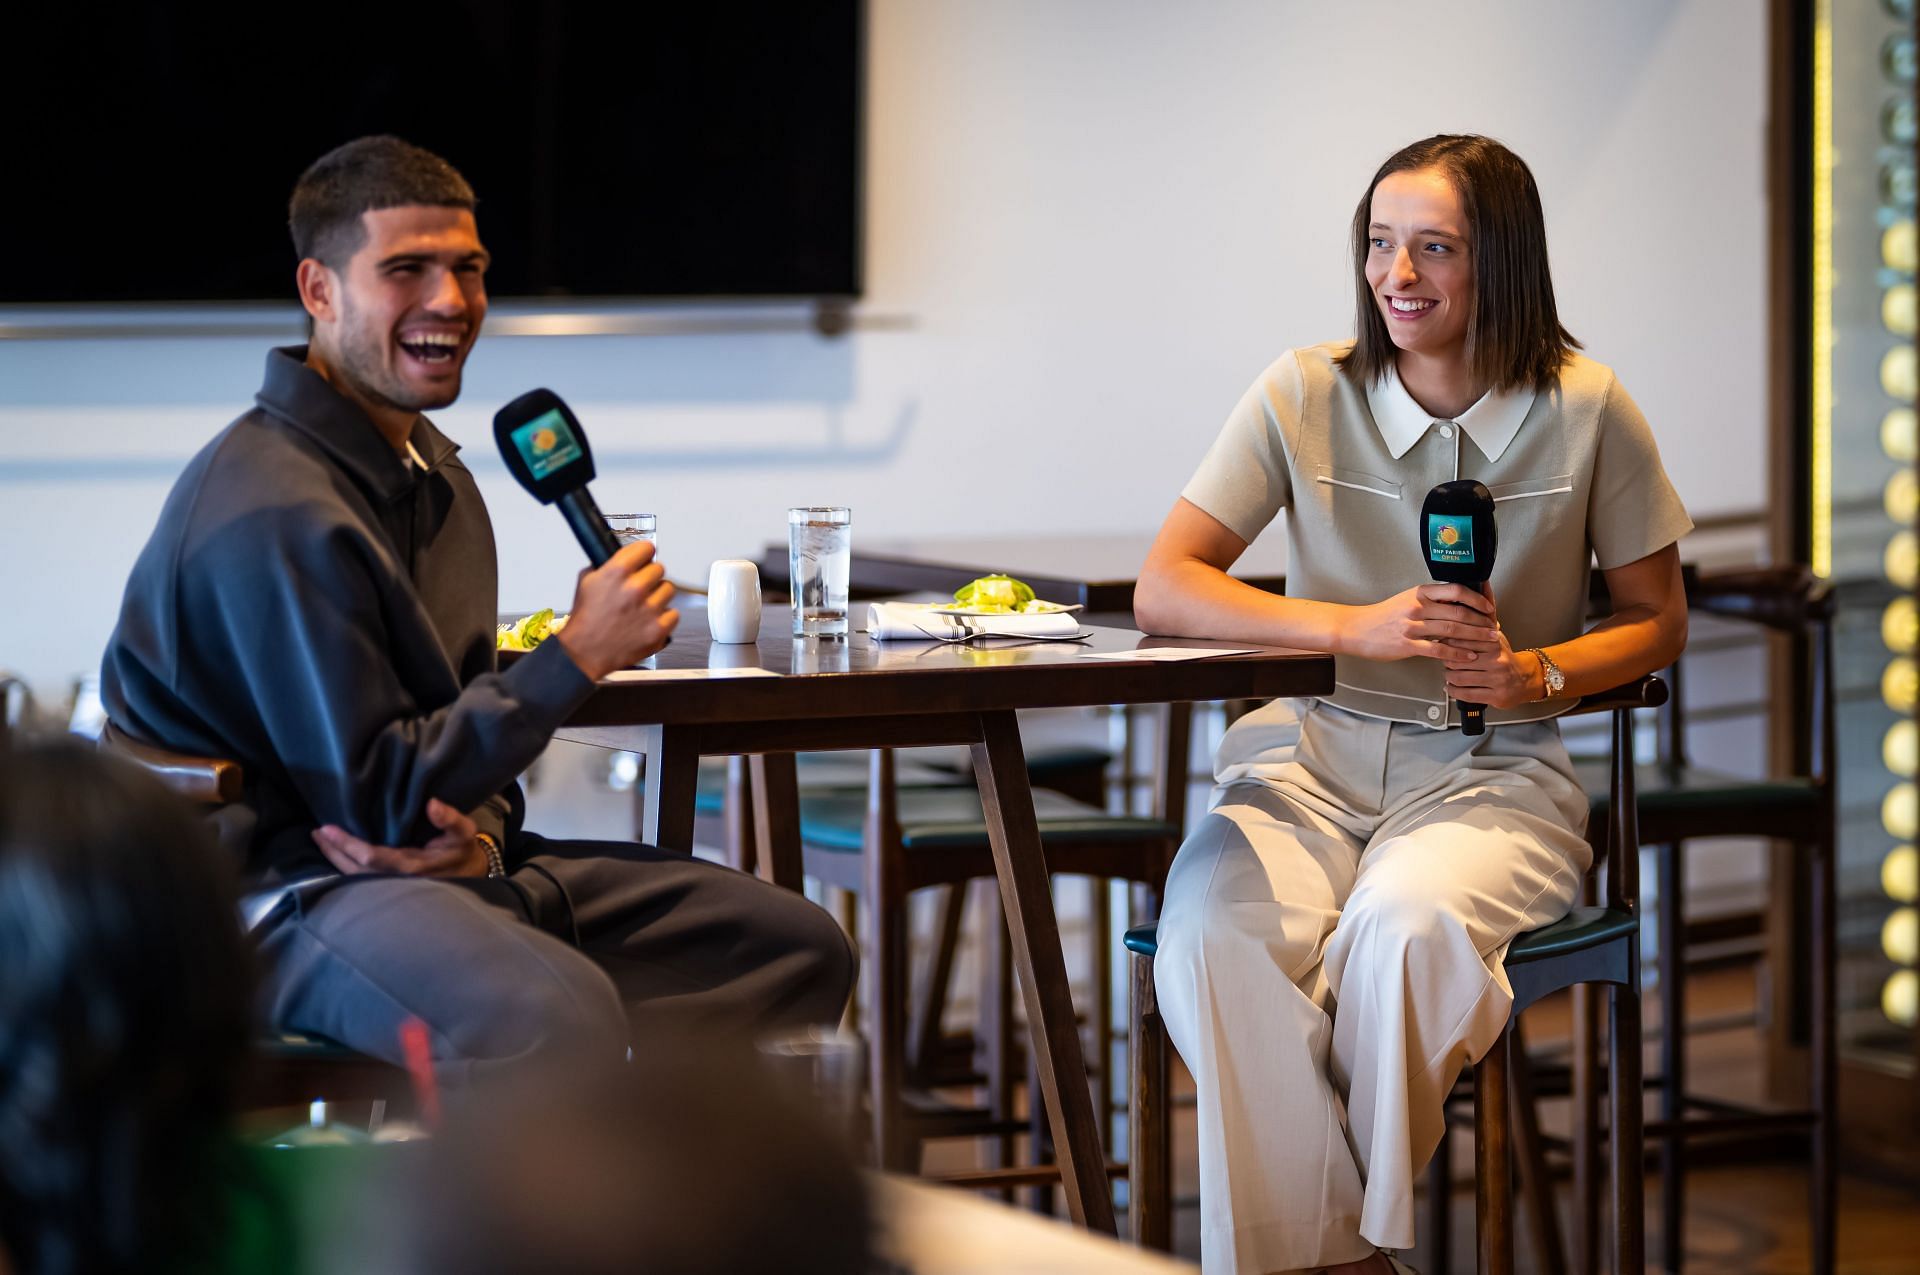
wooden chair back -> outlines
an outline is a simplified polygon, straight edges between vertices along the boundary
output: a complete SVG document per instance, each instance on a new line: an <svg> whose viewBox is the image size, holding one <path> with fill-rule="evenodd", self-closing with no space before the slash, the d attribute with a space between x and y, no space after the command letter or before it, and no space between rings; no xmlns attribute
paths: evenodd
<svg viewBox="0 0 1920 1275"><path fill-rule="evenodd" d="M149 773L170 791L186 800L203 805L226 805L240 799L243 788L243 770L238 762L226 759L198 757L175 752L136 740L109 720L105 725L99 743L102 749L130 762Z"/></svg>

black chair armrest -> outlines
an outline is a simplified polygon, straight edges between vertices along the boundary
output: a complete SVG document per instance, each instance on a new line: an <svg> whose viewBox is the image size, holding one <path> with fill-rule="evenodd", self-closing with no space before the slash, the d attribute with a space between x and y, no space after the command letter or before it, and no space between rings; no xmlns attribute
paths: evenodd
<svg viewBox="0 0 1920 1275"><path fill-rule="evenodd" d="M1613 711L1622 709L1657 708L1665 704L1670 696L1667 683L1656 674L1648 674L1632 681L1582 698L1564 716Z"/></svg>

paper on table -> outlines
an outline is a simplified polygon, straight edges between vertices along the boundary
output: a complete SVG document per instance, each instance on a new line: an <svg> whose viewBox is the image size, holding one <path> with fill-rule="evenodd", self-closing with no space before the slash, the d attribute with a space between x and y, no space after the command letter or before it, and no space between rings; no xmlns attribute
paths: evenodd
<svg viewBox="0 0 1920 1275"><path fill-rule="evenodd" d="M924 640L929 638L951 641L976 636L992 636L1016 638L1065 639L1079 637L1083 631L1077 617L1067 612L1031 614L1004 614L958 617L929 610L929 604L882 602L869 605L867 630L874 638L882 640Z"/></svg>
<svg viewBox="0 0 1920 1275"><path fill-rule="evenodd" d="M737 668L689 668L651 669L638 668L617 670L607 675L605 681L654 681L729 678L779 677L780 673L757 667Z"/></svg>
<svg viewBox="0 0 1920 1275"><path fill-rule="evenodd" d="M1130 651L1088 653L1082 654L1079 658L1115 660L1179 661L1259 653L1257 648L1226 649L1222 648L1163 647L1159 648L1143 648Z"/></svg>

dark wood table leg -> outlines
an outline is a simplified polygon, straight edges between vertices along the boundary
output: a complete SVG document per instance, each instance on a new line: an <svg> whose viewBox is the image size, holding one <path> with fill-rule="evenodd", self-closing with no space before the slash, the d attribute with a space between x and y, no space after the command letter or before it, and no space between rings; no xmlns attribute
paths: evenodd
<svg viewBox="0 0 1920 1275"><path fill-rule="evenodd" d="M1115 1217L1061 945L1015 714L1010 711L981 714L981 739L971 749L1017 971L1033 1040L1032 1050L1052 1128L1065 1194L1073 1221L1109 1235L1116 1234Z"/></svg>
<svg viewBox="0 0 1920 1275"><path fill-rule="evenodd" d="M727 758L727 787L724 802L724 822L727 841L726 852L729 865L738 871L753 873L758 871L758 857L755 847L754 809L748 756L734 755Z"/></svg>
<svg viewBox="0 0 1920 1275"><path fill-rule="evenodd" d="M966 901L965 883L941 886L940 909L935 938L936 943L925 984L911 1006L908 1066L911 1084L931 1088L940 1078L944 1042L943 1019L960 942Z"/></svg>
<svg viewBox="0 0 1920 1275"><path fill-rule="evenodd" d="M691 854L694 841L695 804L699 755L697 742L685 728L655 725L641 728L645 761L644 786L640 804L639 840L657 847Z"/></svg>
<svg viewBox="0 0 1920 1275"><path fill-rule="evenodd" d="M995 883L982 882L980 990L983 1070L987 1078L987 1099L990 1117L1001 1131L986 1141L984 1168L1007 1168L1016 1164L1016 1144L1012 1129L1015 1116L1015 1097L1011 952ZM1011 1206L1015 1197L1011 1187L999 1191L1001 1201Z"/></svg>
<svg viewBox="0 0 1920 1275"><path fill-rule="evenodd" d="M753 801L754 840L758 859L758 873L765 879L797 892L803 890L804 877L796 761L793 753L755 754L750 763Z"/></svg>
<svg viewBox="0 0 1920 1275"><path fill-rule="evenodd" d="M1163 747L1154 783L1154 817L1173 824L1176 829L1176 839L1184 839L1185 818L1190 779L1192 704L1173 703L1165 706Z"/></svg>

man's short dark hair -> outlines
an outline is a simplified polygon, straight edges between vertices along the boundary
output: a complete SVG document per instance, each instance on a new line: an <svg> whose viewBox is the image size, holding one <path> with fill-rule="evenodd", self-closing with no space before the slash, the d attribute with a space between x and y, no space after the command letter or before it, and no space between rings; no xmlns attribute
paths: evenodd
<svg viewBox="0 0 1920 1275"><path fill-rule="evenodd" d="M449 162L437 155L391 135L363 137L339 146L313 163L298 180L290 201L289 224L295 250L300 259L313 258L338 271L365 242L365 228L361 218L364 212L407 206L451 207L472 210L478 201L470 185Z"/></svg>

